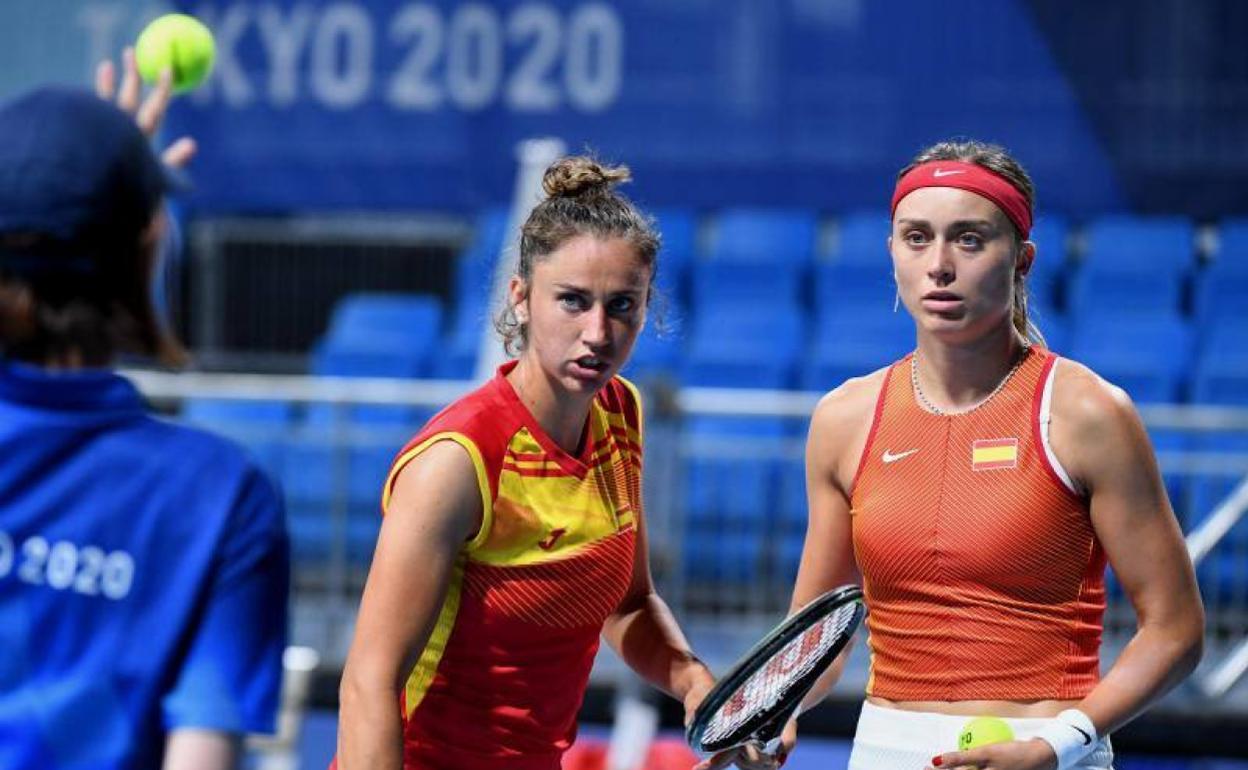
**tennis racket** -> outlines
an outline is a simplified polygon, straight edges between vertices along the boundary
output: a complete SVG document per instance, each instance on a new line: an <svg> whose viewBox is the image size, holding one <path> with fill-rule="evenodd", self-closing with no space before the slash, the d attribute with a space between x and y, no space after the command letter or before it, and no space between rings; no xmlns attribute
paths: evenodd
<svg viewBox="0 0 1248 770"><path fill-rule="evenodd" d="M768 753L774 753L781 732L817 679L847 645L866 613L859 586L847 585L821 595L776 627L737 662L715 685L697 709L686 731L687 742L697 751L709 754L752 743L759 745Z"/></svg>

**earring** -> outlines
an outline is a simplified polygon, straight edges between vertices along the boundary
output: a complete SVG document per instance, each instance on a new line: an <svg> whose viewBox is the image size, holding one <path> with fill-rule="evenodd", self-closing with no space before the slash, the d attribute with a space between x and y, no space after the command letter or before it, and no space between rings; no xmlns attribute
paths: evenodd
<svg viewBox="0 0 1248 770"><path fill-rule="evenodd" d="M896 313L898 312L900 301L900 296L899 290L895 292L895 296L893 308L893 312Z"/></svg>

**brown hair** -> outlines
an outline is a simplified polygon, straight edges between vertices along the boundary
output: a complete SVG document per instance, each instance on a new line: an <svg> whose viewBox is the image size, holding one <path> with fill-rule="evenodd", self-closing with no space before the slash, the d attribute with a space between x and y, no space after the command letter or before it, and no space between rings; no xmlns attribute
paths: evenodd
<svg viewBox="0 0 1248 770"><path fill-rule="evenodd" d="M559 159L546 169L542 183L546 198L536 205L521 228L519 259L515 273L527 287L532 279L533 265L576 237L588 234L600 239L621 238L632 244L640 261L651 269L647 301L653 296L660 237L651 218L640 212L629 199L614 189L616 185L631 180L628 166L607 166L588 156L570 156ZM518 320L513 306L509 301L494 321L508 355L517 355L527 344L527 325Z"/></svg>
<svg viewBox="0 0 1248 770"><path fill-rule="evenodd" d="M8 269L0 259L0 355L38 365L71 359L90 367L108 367L120 353L131 353L153 358L164 365L181 365L187 355L162 324L151 299L151 282L157 251L154 226L150 226L131 243L109 247L92 245L94 257L74 257L85 248L40 234L0 233L0 252L19 255L23 265L38 265L39 270Z"/></svg>
<svg viewBox="0 0 1248 770"><path fill-rule="evenodd" d="M1022 194L1034 219L1035 201L1035 187L1030 177L1021 164L999 145L972 140L939 142L920 151L898 174L898 180L916 166L933 161L958 161L976 164L1004 178ZM1030 318L1028 312L1028 299L1024 274L1016 270L1014 277L1014 301L1012 311L1012 322L1014 327L1023 337L1043 344L1045 339L1039 329ZM1023 235L1011 224L1014 233L1016 249L1021 249L1024 239Z"/></svg>

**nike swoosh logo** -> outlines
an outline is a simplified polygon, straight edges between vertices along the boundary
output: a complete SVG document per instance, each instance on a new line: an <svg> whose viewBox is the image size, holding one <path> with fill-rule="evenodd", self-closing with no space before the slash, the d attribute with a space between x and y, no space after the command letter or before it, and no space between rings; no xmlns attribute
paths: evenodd
<svg viewBox="0 0 1248 770"><path fill-rule="evenodd" d="M552 549L557 541L566 533L566 529L562 528L558 528L553 530L549 533L548 537L538 543L539 548L548 551Z"/></svg>
<svg viewBox="0 0 1248 770"><path fill-rule="evenodd" d="M881 458L884 463L892 463L905 458L915 453L920 450L918 450L917 448L894 454L889 450L885 450Z"/></svg>
<svg viewBox="0 0 1248 770"><path fill-rule="evenodd" d="M932 174L934 178L941 178L954 175L967 173L963 170L949 170L935 169Z"/></svg>
<svg viewBox="0 0 1248 770"><path fill-rule="evenodd" d="M1092 737L1085 731L1078 727L1073 725L1069 725L1079 733L1084 738L1084 746L1092 744Z"/></svg>

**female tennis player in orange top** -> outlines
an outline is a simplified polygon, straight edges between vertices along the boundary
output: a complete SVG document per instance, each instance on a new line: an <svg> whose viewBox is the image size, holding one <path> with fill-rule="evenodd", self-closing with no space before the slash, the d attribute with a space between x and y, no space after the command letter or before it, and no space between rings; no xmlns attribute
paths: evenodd
<svg viewBox="0 0 1248 770"><path fill-rule="evenodd" d="M916 321L916 352L889 367L845 383L824 397L813 414L807 448L808 534L792 602L797 607L828 588L862 578L867 602L871 675L849 765L856 770L915 770L927 766L1028 770L1111 767L1110 733L1137 715L1191 672L1201 655L1203 612L1194 575L1143 426L1127 394L1080 364L1051 354L1027 316L1024 280L1038 253L1028 238L1033 212L1033 185L1021 165L997 146L961 142L936 144L916 157L898 176L888 243L900 299ZM1103 679L1097 666L1108 560L1138 614L1138 631ZM968 718L984 714L1007 719L1016 740L958 753L956 737Z"/></svg>
<svg viewBox="0 0 1248 770"><path fill-rule="evenodd" d="M601 634L638 673L693 709L714 681L694 655L651 582L641 501L642 415L637 390L617 375L642 328L655 274L658 237L648 219L612 188L629 177L625 167L606 168L587 158L566 158L548 168L543 182L548 197L535 208L522 229L519 263L499 330L520 357L502 366L494 379L434 417L396 458L383 494L384 520L342 679L338 762L341 769L444 768L555 770L575 737L576 719Z"/></svg>

